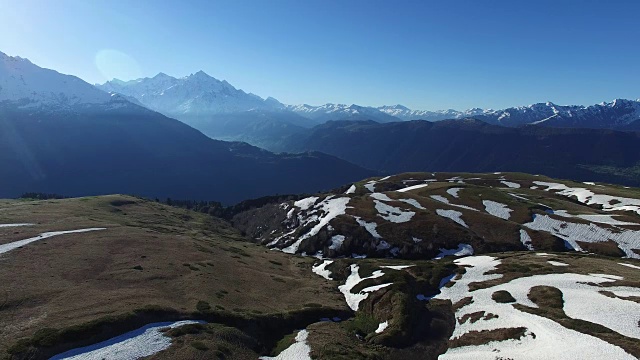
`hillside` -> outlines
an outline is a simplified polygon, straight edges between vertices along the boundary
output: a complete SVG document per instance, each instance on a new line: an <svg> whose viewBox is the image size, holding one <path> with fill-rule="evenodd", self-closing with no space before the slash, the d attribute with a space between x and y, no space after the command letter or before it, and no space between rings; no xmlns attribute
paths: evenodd
<svg viewBox="0 0 640 360"><path fill-rule="evenodd" d="M294 202L275 203L235 215L233 224L260 243L285 252L330 257L378 257L412 259L432 259L451 254L466 255L510 251L536 250L541 251L584 251L617 257L640 258L640 192L636 189L596 183L579 183L517 173L408 173L362 181L340 191L301 199Z"/></svg>
<svg viewBox="0 0 640 360"><path fill-rule="evenodd" d="M561 129L532 126L511 128L488 124L478 120L468 119L436 122L416 121L381 124L374 122L331 122L315 127L302 136L290 137L282 143L281 151L293 152L314 150L328 153L364 167L388 173L412 171L462 171L469 172L516 171L584 181L602 181L640 187L640 176L637 169L640 162L640 137L639 133L589 129Z"/></svg>
<svg viewBox="0 0 640 360"><path fill-rule="evenodd" d="M0 281L4 284L0 304L0 358L13 359L119 358L186 359L200 358L253 359L268 355L281 359L418 359L495 358L496 352L506 358L527 358L533 349L551 360L569 357L631 359L639 356L640 321L640 261L575 252L521 251L460 257L449 254L433 261L426 252L420 259L342 258L320 260L273 251L250 241L225 222L203 215L132 197L113 195L59 200L0 200ZM400 177L357 183L355 197L368 197L364 185L392 195L390 188L401 183ZM472 180L456 180L416 187L400 194L425 201L415 194L440 184L469 188ZM522 176L503 174L511 180L485 180L485 194L498 181L520 183L522 188L508 187L533 198ZM556 199L556 204L585 208L557 194L541 201ZM471 196L468 191L458 189L452 203ZM612 222L615 211L597 217L599 227L606 220ZM638 219L636 213L614 217L619 222ZM606 187L607 191L630 194L638 190ZM561 345L565 340L582 345L571 349ZM423 242L438 246L436 239L424 236ZM377 229L386 236L388 227L381 224ZM472 224L466 211L461 218ZM312 207L310 199L298 203Z"/></svg>

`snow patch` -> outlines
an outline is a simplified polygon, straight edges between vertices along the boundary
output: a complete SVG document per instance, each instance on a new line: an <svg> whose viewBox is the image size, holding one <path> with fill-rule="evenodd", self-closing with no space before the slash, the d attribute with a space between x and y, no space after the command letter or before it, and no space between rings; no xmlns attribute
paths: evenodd
<svg viewBox="0 0 640 360"><path fill-rule="evenodd" d="M383 321L385 322L381 322L378 327L375 331L376 334L379 334L383 332L388 326L388 321Z"/></svg>
<svg viewBox="0 0 640 360"><path fill-rule="evenodd" d="M534 181L535 184L547 187L545 191L557 190L557 194L569 197L575 196L579 202L589 205L600 205L604 211L633 211L640 215L640 199L610 196L611 195L597 194L593 193L591 190L584 188L571 188L563 184L557 183L544 182Z"/></svg>
<svg viewBox="0 0 640 360"><path fill-rule="evenodd" d="M375 204L375 207L378 212L378 216L379 216L388 221L396 223L402 223L410 221L415 214L415 212L409 211L405 211L401 209L387 204L378 200L374 200Z"/></svg>
<svg viewBox="0 0 640 360"><path fill-rule="evenodd" d="M345 236L341 235L336 235L331 238L331 244L329 247L329 249L334 250L339 250L341 247L345 239Z"/></svg>
<svg viewBox="0 0 640 360"><path fill-rule="evenodd" d="M554 266L569 266L569 264L564 263L556 261L548 260L550 261L546 261L550 264Z"/></svg>
<svg viewBox="0 0 640 360"><path fill-rule="evenodd" d="M501 203L489 200L483 200L483 204L485 207L486 212L494 216L507 220L510 218L510 214L513 210L506 205Z"/></svg>
<svg viewBox="0 0 640 360"><path fill-rule="evenodd" d="M28 226L32 226L35 224L27 223L18 223L16 224L0 224L0 228L11 227L21 227Z"/></svg>
<svg viewBox="0 0 640 360"><path fill-rule="evenodd" d="M517 183L503 180L500 182L510 188L512 188L516 189L521 187L521 185Z"/></svg>
<svg viewBox="0 0 640 360"><path fill-rule="evenodd" d="M310 354L311 352L311 347L307 344L308 333L309 332L305 329L299 331L295 338L295 343L290 346L286 349L281 352L278 356L274 357L263 356L258 359L263 360L311 360Z"/></svg>
<svg viewBox="0 0 640 360"><path fill-rule="evenodd" d="M436 213L440 216L448 218L461 225L467 228L468 228L468 226L461 217L462 213L458 211L452 210L436 209Z"/></svg>
<svg viewBox="0 0 640 360"><path fill-rule="evenodd" d="M462 188L448 188L446 192L450 195L455 198L459 198L459 194L458 194L461 189L462 191Z"/></svg>
<svg viewBox="0 0 640 360"><path fill-rule="evenodd" d="M532 240L526 231L527 230L521 229L520 232L520 240L525 247L529 250L534 250L532 242Z"/></svg>
<svg viewBox="0 0 640 360"><path fill-rule="evenodd" d="M632 230L621 230L613 231L607 228L600 227L595 224L581 224L558 220L553 218L548 215L536 215L533 221L523 225L533 230L545 231L563 239L577 251L583 251L576 241L593 243L600 242L606 242L611 240L617 243L620 249L624 251L627 257L634 258L640 258L640 256L633 251L635 249L640 249L640 231Z"/></svg>
<svg viewBox="0 0 640 360"><path fill-rule="evenodd" d="M433 259L436 260L441 259L447 256L459 256L457 257L473 255L474 254L474 250L472 246L468 244L460 243L456 249L450 249L440 248L440 253Z"/></svg>
<svg viewBox="0 0 640 360"><path fill-rule="evenodd" d="M159 330L166 328L177 328L188 324L205 323L201 321L197 321L185 320L186 321L154 323L103 342L88 346L71 350L57 355L50 358L50 360L59 360L63 359L74 360L100 360L107 359L132 360L153 355L170 347L172 342L172 339Z"/></svg>
<svg viewBox="0 0 640 360"><path fill-rule="evenodd" d="M302 199L294 202L294 205L304 211L308 210L309 208L315 204L315 202L320 198L316 197L307 197L309 198Z"/></svg>
<svg viewBox="0 0 640 360"><path fill-rule="evenodd" d="M346 194L354 194L356 191L356 185L354 184L352 184L345 193Z"/></svg>
<svg viewBox="0 0 640 360"><path fill-rule="evenodd" d="M422 183L424 184L419 184L411 186L410 186L397 190L397 192L407 192L413 190L414 190L429 186L428 185L428 183Z"/></svg>
<svg viewBox="0 0 640 360"><path fill-rule="evenodd" d="M619 263L619 265L621 265L632 268L640 270L640 266L624 263Z"/></svg>
<svg viewBox="0 0 640 360"><path fill-rule="evenodd" d="M106 230L106 228L86 228L88 229L83 229L66 231L46 232L34 237L22 240L4 244L0 244L0 254L6 253L17 248L27 245L27 244L56 236L68 234L89 232L93 231Z"/></svg>
<svg viewBox="0 0 640 360"><path fill-rule="evenodd" d="M353 263L350 268L351 269L351 273L344 284L338 287L339 291L343 294L348 305L352 310L357 311L359 306L359 303L368 297L368 293L376 291L393 284L389 283L368 287L362 290L358 294L354 294L350 291L361 282L365 280L378 278L385 275L381 270L374 271L371 276L363 278L360 277L358 270L359 270L359 266Z"/></svg>
<svg viewBox="0 0 640 360"><path fill-rule="evenodd" d="M332 260L324 260L321 264L313 266L312 269L313 273L314 273L328 280L333 280L331 277L331 271L327 270L326 267L330 265L335 261Z"/></svg>

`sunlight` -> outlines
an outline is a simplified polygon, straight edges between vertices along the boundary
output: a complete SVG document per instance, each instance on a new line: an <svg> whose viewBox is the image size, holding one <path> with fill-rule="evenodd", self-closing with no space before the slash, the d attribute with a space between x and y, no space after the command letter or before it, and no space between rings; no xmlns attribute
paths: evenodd
<svg viewBox="0 0 640 360"><path fill-rule="evenodd" d="M129 55L118 50L110 49L103 49L98 52L95 57L95 63L97 68L101 74L107 80L117 79L124 80L128 80L140 78L142 76L139 64L134 58Z"/></svg>

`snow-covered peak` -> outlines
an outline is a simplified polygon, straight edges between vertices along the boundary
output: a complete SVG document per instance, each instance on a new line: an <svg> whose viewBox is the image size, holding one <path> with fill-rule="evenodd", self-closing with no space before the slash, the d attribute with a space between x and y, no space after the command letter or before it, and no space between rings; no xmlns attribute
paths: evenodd
<svg viewBox="0 0 640 360"><path fill-rule="evenodd" d="M0 101L19 102L21 107L34 107L47 106L55 108L89 104L104 104L112 101L112 97L107 93L97 89L93 86L74 76L61 74L55 71L39 67L28 60L20 57L12 57L0 52Z"/></svg>
<svg viewBox="0 0 640 360"><path fill-rule="evenodd" d="M104 90L116 92L133 97L149 108L180 119L194 115L200 116L247 111L254 109L282 109L283 105L273 98L265 100L255 94L247 93L234 87L225 80L220 81L201 70L181 78L177 78L161 73L151 78L145 78L124 82L117 82L111 81L97 87Z"/></svg>

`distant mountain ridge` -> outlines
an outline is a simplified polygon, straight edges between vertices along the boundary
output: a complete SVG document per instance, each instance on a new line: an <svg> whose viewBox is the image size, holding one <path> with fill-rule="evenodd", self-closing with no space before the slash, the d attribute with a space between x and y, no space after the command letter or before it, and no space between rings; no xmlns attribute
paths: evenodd
<svg viewBox="0 0 640 360"><path fill-rule="evenodd" d="M212 200L228 203L274 194L313 192L342 185L347 181L369 176L374 173L324 153L277 154L243 143L213 140L185 124L127 100L125 96L107 93L77 78L39 67L24 59L0 54L0 197L15 197L25 192L42 192L73 196L125 193L149 197Z"/></svg>

